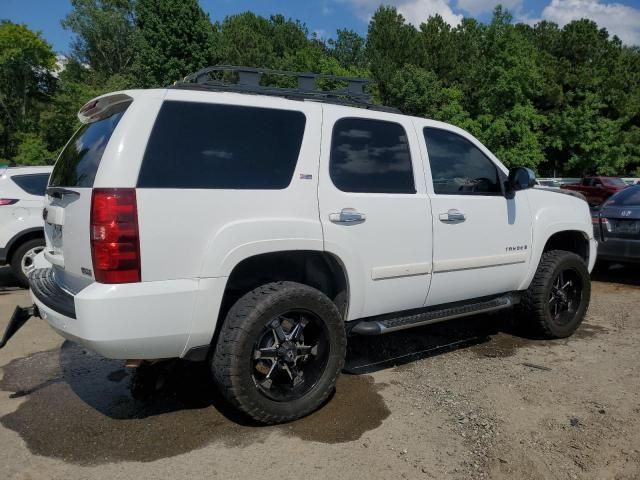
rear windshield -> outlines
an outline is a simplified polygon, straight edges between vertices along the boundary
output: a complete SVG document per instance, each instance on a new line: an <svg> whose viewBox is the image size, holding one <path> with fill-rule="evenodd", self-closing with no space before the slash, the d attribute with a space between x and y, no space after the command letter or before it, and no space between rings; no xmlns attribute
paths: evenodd
<svg viewBox="0 0 640 480"><path fill-rule="evenodd" d="M59 187L92 187L104 150L113 132L129 104L122 104L121 110L106 118L81 126L69 142L58 159L51 175L49 185Z"/></svg>
<svg viewBox="0 0 640 480"><path fill-rule="evenodd" d="M607 206L640 206L640 186L631 186L618 193L611 197L606 203Z"/></svg>
<svg viewBox="0 0 640 480"><path fill-rule="evenodd" d="M302 112L286 110L178 101L166 101L161 108L148 143L138 180L138 187L145 188L243 189L284 189L290 184L296 165L304 133L306 118Z"/></svg>
<svg viewBox="0 0 640 480"><path fill-rule="evenodd" d="M10 179L28 194L39 196L44 196L49 178L48 172L43 174L14 175Z"/></svg>

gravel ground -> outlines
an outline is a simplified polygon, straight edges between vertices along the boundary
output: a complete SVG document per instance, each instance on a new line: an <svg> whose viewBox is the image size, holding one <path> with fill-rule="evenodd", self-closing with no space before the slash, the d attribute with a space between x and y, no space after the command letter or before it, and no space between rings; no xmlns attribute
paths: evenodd
<svg viewBox="0 0 640 480"><path fill-rule="evenodd" d="M513 313L476 317L375 338L350 340L346 373L340 378L336 394L322 410L302 420L278 427L260 427L244 423L225 408L211 387L205 366L171 362L136 371L124 368L123 362L104 359L56 336L43 322L31 320L0 353L0 479L16 479L235 478L272 477L284 478L553 479L640 479L640 278L635 268L615 268L594 278L592 303L586 321L573 338L557 341L532 340L516 335L517 318ZM7 269L0 269L0 326L3 330L15 305L28 303L28 293L13 287Z"/></svg>

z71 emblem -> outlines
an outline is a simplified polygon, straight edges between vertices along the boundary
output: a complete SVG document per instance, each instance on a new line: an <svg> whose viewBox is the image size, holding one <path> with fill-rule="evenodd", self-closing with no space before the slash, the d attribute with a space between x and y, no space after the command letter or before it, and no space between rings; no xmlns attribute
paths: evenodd
<svg viewBox="0 0 640 480"><path fill-rule="evenodd" d="M631 210L621 211L621 216L626 217L631 216L632 212Z"/></svg>

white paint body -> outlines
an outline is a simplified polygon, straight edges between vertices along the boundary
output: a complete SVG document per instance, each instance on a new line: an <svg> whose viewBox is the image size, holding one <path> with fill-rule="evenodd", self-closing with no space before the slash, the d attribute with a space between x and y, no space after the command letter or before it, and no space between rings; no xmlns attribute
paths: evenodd
<svg viewBox="0 0 640 480"><path fill-rule="evenodd" d="M57 205L50 196L45 199L55 224L63 225L64 246L46 256L54 265L57 283L74 295L77 319L69 319L34 300L48 321L61 335L79 342L110 358L162 358L183 356L192 348L211 343L227 279L238 262L258 254L297 250L328 252L345 268L349 292L347 320L512 291L526 289L535 272L546 241L556 231L577 230L590 240L589 269L593 267L597 253L587 203L566 195L534 190L518 191L514 198L475 196L435 195L431 179L427 149L421 131L427 125L457 132L479 147L505 175L508 170L471 135L451 125L397 114L263 96L183 90L122 91L134 99L110 138L96 176L93 188L135 188L146 145L158 111L165 99L253 106L300 111L306 116L305 134L291 184L284 190L137 189L142 279L140 283L109 285L98 283L81 271L92 266L89 237L90 189L73 188L80 197L67 205ZM328 171L332 125L344 116L388 120L401 124L407 131L417 194L343 193L333 185ZM366 222L346 226L331 222L329 216L349 207L366 214ZM439 214L455 208L465 213L467 220L456 225L439 222ZM507 251L513 245L527 246L526 250Z"/></svg>
<svg viewBox="0 0 640 480"><path fill-rule="evenodd" d="M3 252L3 261L8 261L9 250L14 249L20 243L23 235L39 231L41 236L44 223L42 218L43 202L43 196L31 194L18 186L12 178L16 176L37 175L49 175L53 169L50 165L40 167L13 167L0 170L0 198L18 200L13 205L0 205L0 248Z"/></svg>

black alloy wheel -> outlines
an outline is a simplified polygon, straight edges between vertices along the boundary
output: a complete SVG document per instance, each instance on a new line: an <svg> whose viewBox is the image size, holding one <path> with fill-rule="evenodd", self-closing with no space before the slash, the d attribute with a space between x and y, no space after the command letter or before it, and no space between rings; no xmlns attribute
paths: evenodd
<svg viewBox="0 0 640 480"><path fill-rule="evenodd" d="M261 393L272 400L286 402L299 399L315 386L326 366L329 349L328 334L324 325L314 313L308 311L292 310L274 318L268 323L255 345L253 355L253 378Z"/></svg>

